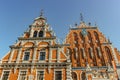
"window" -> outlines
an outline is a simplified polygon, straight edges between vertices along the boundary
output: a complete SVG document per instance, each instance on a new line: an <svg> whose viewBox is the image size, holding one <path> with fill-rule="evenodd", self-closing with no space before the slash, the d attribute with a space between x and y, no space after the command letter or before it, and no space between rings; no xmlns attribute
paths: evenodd
<svg viewBox="0 0 120 80"><path fill-rule="evenodd" d="M98 58L100 58L102 54L101 54L99 46L98 48L97 46L96 50Z"/></svg>
<svg viewBox="0 0 120 80"><path fill-rule="evenodd" d="M34 31L33 37L37 37L37 31Z"/></svg>
<svg viewBox="0 0 120 80"><path fill-rule="evenodd" d="M19 80L26 80L26 71L21 71L19 76Z"/></svg>
<svg viewBox="0 0 120 80"><path fill-rule="evenodd" d="M45 53L46 55L45 51L41 51L43 52L40 52L40 55L39 60L45 60Z"/></svg>
<svg viewBox="0 0 120 80"><path fill-rule="evenodd" d="M99 36L97 32L94 31L94 33L96 40L99 40L99 37L97 36Z"/></svg>
<svg viewBox="0 0 120 80"><path fill-rule="evenodd" d="M93 56L92 48L88 48L89 56L92 60Z"/></svg>
<svg viewBox="0 0 120 80"><path fill-rule="evenodd" d="M88 32L88 38L91 43L92 41L92 39L91 34L92 33Z"/></svg>
<svg viewBox="0 0 120 80"><path fill-rule="evenodd" d="M96 48L97 57L100 58L100 56L98 48Z"/></svg>
<svg viewBox="0 0 120 80"><path fill-rule="evenodd" d="M43 31L40 31L39 33L39 37L43 37Z"/></svg>
<svg viewBox="0 0 120 80"><path fill-rule="evenodd" d="M29 60L29 58L30 52L25 52L24 56L24 60Z"/></svg>
<svg viewBox="0 0 120 80"><path fill-rule="evenodd" d="M55 71L55 80L62 80L62 72L60 71Z"/></svg>
<svg viewBox="0 0 120 80"><path fill-rule="evenodd" d="M84 60L86 57L86 55L84 51L84 48L82 48L80 49L82 57Z"/></svg>
<svg viewBox="0 0 120 80"><path fill-rule="evenodd" d="M109 63L112 59L112 56L109 48L106 46L105 49L108 59Z"/></svg>
<svg viewBox="0 0 120 80"><path fill-rule="evenodd" d="M2 80L8 80L9 72L10 71L4 71Z"/></svg>
<svg viewBox="0 0 120 80"><path fill-rule="evenodd" d="M80 33L80 37L84 44L85 41L85 38L81 32Z"/></svg>
<svg viewBox="0 0 120 80"><path fill-rule="evenodd" d="M44 71L38 71L37 74L37 80L43 80L44 78Z"/></svg>

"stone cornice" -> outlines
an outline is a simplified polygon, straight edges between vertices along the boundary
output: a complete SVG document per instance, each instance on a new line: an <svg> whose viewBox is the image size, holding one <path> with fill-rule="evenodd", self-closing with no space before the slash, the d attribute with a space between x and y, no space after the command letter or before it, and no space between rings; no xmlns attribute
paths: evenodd
<svg viewBox="0 0 120 80"><path fill-rule="evenodd" d="M101 45L111 45L113 43L103 42L105 43L101 43Z"/></svg>
<svg viewBox="0 0 120 80"><path fill-rule="evenodd" d="M12 45L8 47L16 49L23 48L42 48L38 46L35 46L29 47L19 46ZM70 46L70 44L58 44L54 45L49 45L46 47L55 48L66 46Z"/></svg>
<svg viewBox="0 0 120 80"><path fill-rule="evenodd" d="M19 68L30 68L34 66L34 67L39 68L48 68L48 66L51 66L53 68L61 68L65 67L66 69L67 65L68 65L72 64L67 62L57 63L59 62L51 63L46 62L44 63L4 63L0 64L0 67L3 68L7 69L8 68L16 68L14 67Z"/></svg>
<svg viewBox="0 0 120 80"><path fill-rule="evenodd" d="M79 30L84 28L85 29L97 29L97 27L84 27L80 28L70 28L70 30Z"/></svg>
<svg viewBox="0 0 120 80"><path fill-rule="evenodd" d="M52 37L34 37L36 38L32 37L30 38L18 37L18 40L52 40L57 38L54 36Z"/></svg>

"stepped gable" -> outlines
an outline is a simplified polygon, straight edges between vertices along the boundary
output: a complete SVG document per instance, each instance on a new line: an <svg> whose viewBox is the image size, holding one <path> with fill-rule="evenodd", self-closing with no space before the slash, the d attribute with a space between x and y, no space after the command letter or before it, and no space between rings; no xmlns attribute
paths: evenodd
<svg viewBox="0 0 120 80"><path fill-rule="evenodd" d="M56 80L59 78L65 80L69 80L70 78L70 64L69 53L67 53L67 46L68 48L69 44L61 44L57 42L57 37L56 37L54 32L51 28L47 23L46 19L43 15L43 13L41 13L41 15L35 19L31 25L29 27L24 33L22 36L18 37L18 41L14 44L10 46L10 50L2 59L0 65L0 79L3 80L41 80L51 80L55 79ZM66 75L67 76L62 76L62 74Z"/></svg>
<svg viewBox="0 0 120 80"><path fill-rule="evenodd" d="M72 75L75 79L73 80L77 80L78 78L82 78L82 80L86 79L87 78L86 75L92 77L92 79L102 79L106 77L102 77L100 78L99 76L103 76L98 74L100 73L104 74L105 73L109 73L105 71L108 66L109 63L109 66L113 66L117 64L119 64L120 59L120 55L118 55L118 51L117 50L113 50L115 49L109 39L108 40L102 32L101 33L97 26L91 26L91 23L87 24L83 21L81 21L81 22L78 26L77 24L73 27L70 28L69 32L66 37L65 43L70 44L69 48L71 55L70 55L72 70ZM87 68L88 64L91 71L87 71ZM93 74L94 71L96 71L96 68L99 73ZM113 77L116 78L114 72L114 70L111 74L115 76ZM80 76L76 78L75 76L80 75L78 74L82 74ZM94 76L95 75L100 75L94 78L93 78Z"/></svg>

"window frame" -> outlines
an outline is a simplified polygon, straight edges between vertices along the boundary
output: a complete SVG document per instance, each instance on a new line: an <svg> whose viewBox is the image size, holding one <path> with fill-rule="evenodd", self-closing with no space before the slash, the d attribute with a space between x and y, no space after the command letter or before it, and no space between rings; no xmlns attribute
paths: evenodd
<svg viewBox="0 0 120 80"><path fill-rule="evenodd" d="M40 51L39 54L38 60L41 61L45 61L46 59L46 51ZM45 59L41 59L41 53L44 52L45 53L44 58ZM43 58L43 55L42 56Z"/></svg>
<svg viewBox="0 0 120 80"><path fill-rule="evenodd" d="M34 38L38 37L38 31L34 31L33 34L33 36ZM35 37L35 35L36 35L36 36Z"/></svg>
<svg viewBox="0 0 120 80"><path fill-rule="evenodd" d="M55 69L54 72L54 80L57 80L55 79L56 77L56 73L55 75L56 71L61 71L61 80L63 80L63 74L62 76L63 72L62 69Z"/></svg>
<svg viewBox="0 0 120 80"><path fill-rule="evenodd" d="M42 30L39 31L39 33L38 33L38 37L44 37L44 31ZM42 36L41 35L42 34ZM42 33L41 33L42 32ZM41 34L40 34L41 33Z"/></svg>
<svg viewBox="0 0 120 80"><path fill-rule="evenodd" d="M28 70L20 70L19 73L18 79L16 80L20 80L20 75L22 71L26 71L25 80L26 80L27 76L27 74Z"/></svg>

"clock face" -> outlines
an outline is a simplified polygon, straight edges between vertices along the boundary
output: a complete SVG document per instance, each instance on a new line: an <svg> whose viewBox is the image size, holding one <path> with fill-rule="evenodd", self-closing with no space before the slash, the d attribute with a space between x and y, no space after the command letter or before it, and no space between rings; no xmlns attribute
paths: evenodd
<svg viewBox="0 0 120 80"><path fill-rule="evenodd" d="M34 23L39 26L43 26L44 25L44 21L42 20L38 20Z"/></svg>
<svg viewBox="0 0 120 80"><path fill-rule="evenodd" d="M86 36L87 34L87 32L85 28L83 28L82 31L83 36Z"/></svg>

